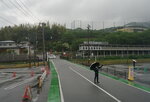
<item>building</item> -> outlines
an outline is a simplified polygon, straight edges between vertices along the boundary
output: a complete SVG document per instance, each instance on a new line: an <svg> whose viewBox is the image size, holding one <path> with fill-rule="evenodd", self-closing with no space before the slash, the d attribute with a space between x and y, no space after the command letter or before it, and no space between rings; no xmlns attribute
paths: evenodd
<svg viewBox="0 0 150 102"><path fill-rule="evenodd" d="M138 26L126 26L118 29L117 30L117 31L126 32L142 32L148 29L146 27Z"/></svg>
<svg viewBox="0 0 150 102"><path fill-rule="evenodd" d="M88 44L88 42L84 42L84 43L79 45L79 52L82 54L79 54L83 57L99 57L114 56L123 56L121 57L132 55L149 55L150 53L150 44L149 46L137 45L116 45L110 44L107 42L91 42L91 40Z"/></svg>
<svg viewBox="0 0 150 102"><path fill-rule="evenodd" d="M32 49L34 48L29 46L29 42L22 42L18 44L13 41L9 40L6 41L0 41L0 54L9 53L20 55L21 54L28 54L29 56L29 50L31 54L33 54L33 50Z"/></svg>

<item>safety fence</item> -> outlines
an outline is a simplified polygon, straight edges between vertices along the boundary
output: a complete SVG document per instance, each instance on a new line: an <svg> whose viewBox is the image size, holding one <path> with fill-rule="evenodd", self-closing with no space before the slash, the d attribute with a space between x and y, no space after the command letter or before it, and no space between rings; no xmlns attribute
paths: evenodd
<svg viewBox="0 0 150 102"><path fill-rule="evenodd" d="M118 77L121 78L127 79L128 75L128 71L126 70L118 70L115 68L111 68L105 67L107 68L103 68L102 67L101 72L104 72Z"/></svg>
<svg viewBox="0 0 150 102"><path fill-rule="evenodd" d="M150 92L150 88L146 86L140 84L133 81L126 80L128 79L128 72L126 71L119 71L115 69L107 68L102 68L101 72L100 70L100 74L101 74L115 80L117 80L121 82L132 86L145 91L149 93ZM80 66L89 70L90 70L89 66L81 65L79 63Z"/></svg>
<svg viewBox="0 0 150 102"><path fill-rule="evenodd" d="M111 68L107 66L103 66L105 67L102 67L100 71L111 75L118 76L116 77L127 79L128 77L128 70L119 70L116 68ZM88 67L91 65L81 64Z"/></svg>
<svg viewBox="0 0 150 102"><path fill-rule="evenodd" d="M0 59L1 57L0 62L16 62L29 61L40 61L40 59L38 57L26 55L21 55L7 54L3 54L5 55L0 55Z"/></svg>
<svg viewBox="0 0 150 102"><path fill-rule="evenodd" d="M150 74L150 68L146 67L136 67L133 69L137 72L141 73L145 73L149 72Z"/></svg>

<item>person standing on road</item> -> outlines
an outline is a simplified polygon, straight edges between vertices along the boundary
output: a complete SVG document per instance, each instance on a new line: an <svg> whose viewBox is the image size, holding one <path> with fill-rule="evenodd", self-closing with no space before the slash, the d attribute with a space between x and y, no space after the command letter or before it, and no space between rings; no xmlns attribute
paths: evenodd
<svg viewBox="0 0 150 102"><path fill-rule="evenodd" d="M95 66L94 73L95 71L94 83L99 83L99 71L102 67L103 65L99 66Z"/></svg>

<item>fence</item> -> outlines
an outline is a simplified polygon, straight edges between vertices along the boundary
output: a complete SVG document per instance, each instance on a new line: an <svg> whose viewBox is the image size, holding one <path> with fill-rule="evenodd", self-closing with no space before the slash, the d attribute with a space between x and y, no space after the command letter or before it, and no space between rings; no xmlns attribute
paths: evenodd
<svg viewBox="0 0 150 102"><path fill-rule="evenodd" d="M120 70L116 68L110 68L106 66L102 68L101 71L102 72L116 76L120 78L122 78L127 79L128 77L128 70L123 69L121 70ZM89 66L90 66L90 65L82 63L82 65Z"/></svg>
<svg viewBox="0 0 150 102"><path fill-rule="evenodd" d="M121 78L127 79L128 74L127 70L118 70L115 68L111 68L105 67L107 68L102 68L102 70L100 71L107 73L118 77Z"/></svg>
<svg viewBox="0 0 150 102"><path fill-rule="evenodd" d="M4 55L0 55L0 62L13 62L26 61L30 61L28 60L33 61L37 61L40 59L38 57L32 56L29 57L28 55L17 55L11 54L8 54Z"/></svg>

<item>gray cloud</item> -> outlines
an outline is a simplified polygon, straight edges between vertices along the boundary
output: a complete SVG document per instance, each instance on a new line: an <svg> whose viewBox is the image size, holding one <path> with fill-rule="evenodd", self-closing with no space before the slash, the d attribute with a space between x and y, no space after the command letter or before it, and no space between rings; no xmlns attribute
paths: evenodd
<svg viewBox="0 0 150 102"><path fill-rule="evenodd" d="M51 22L65 23L66 22L70 23L74 20L81 20L84 22L90 22L92 21L97 25L101 26L103 21L104 21L106 25L112 26L114 21L116 25L124 24L123 23L123 22L140 21L149 21L150 17L149 8L150 10L150 0L22 0L26 5L34 14L36 16L41 20L43 21L48 20ZM0 2L0 14L3 15L10 20L17 22L18 24L20 23L29 22L33 23L34 22L33 18L28 16L24 17L21 17L17 15L14 14L16 13L22 15L16 8L11 5L10 6L9 0L5 0L5 1L12 9L9 8ZM10 0L13 1L15 4L15 0ZM11 12L15 12L15 13L11 13Z"/></svg>

